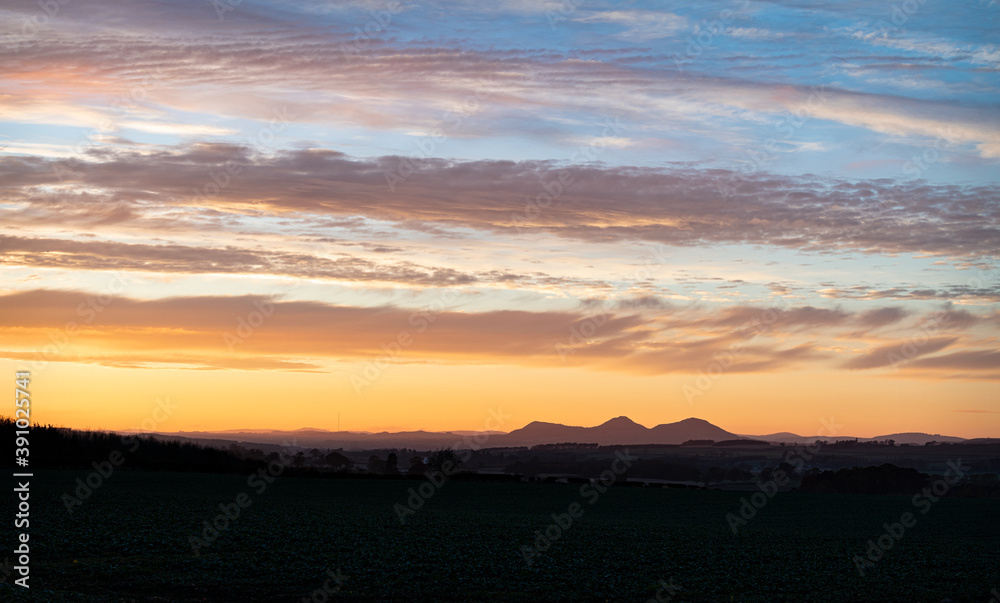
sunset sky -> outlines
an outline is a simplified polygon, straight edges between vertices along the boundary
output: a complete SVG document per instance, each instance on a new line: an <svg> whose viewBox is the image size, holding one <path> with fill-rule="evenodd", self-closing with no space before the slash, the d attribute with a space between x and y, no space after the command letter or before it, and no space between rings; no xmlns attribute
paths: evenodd
<svg viewBox="0 0 1000 603"><path fill-rule="evenodd" d="M699 416L737 434L815 433L831 418L853 437L915 431L970 437L1000 436L1000 2L834 2L447 1L65 0L12 0L0 6L0 365L12 383L14 370L32 370L33 420L80 428L176 430L317 427L355 430L484 429L492 409L503 409L505 432L536 420L591 426L622 414L648 426Z"/></svg>

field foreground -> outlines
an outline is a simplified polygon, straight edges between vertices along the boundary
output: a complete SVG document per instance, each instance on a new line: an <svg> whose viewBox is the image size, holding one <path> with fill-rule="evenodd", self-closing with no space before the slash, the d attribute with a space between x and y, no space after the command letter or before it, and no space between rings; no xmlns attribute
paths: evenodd
<svg viewBox="0 0 1000 603"><path fill-rule="evenodd" d="M426 480L374 480L277 478L260 493L242 476L116 471L70 514L60 498L74 491L82 471L37 471L31 486L31 591L36 601L647 601L659 595L661 601L989 601L1000 580L1000 500L942 498L923 515L908 496L863 496L780 493L768 501L734 536L725 516L739 514L743 492L612 487L603 493L569 484L445 482L402 524L393 508ZM862 577L853 561L908 511L916 521ZM249 502L212 542L204 541L196 557L189 537L204 537L205 525L221 513L220 502L231 510L241 492ZM528 563L522 552L547 530L556 537ZM0 592L3 600L30 600L8 577ZM550 527L555 513L565 524L571 504L578 503L582 513L564 528Z"/></svg>

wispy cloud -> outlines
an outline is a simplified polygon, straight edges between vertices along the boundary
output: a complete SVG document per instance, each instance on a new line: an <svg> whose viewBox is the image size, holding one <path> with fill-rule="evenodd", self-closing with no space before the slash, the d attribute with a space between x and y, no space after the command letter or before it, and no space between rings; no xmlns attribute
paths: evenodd
<svg viewBox="0 0 1000 603"><path fill-rule="evenodd" d="M656 11L635 10L629 11L616 10L599 12L575 20L584 23L593 23L598 22L618 24L624 26L625 30L616 35L623 39L642 42L673 36L687 28L688 20L675 14Z"/></svg>
<svg viewBox="0 0 1000 603"><path fill-rule="evenodd" d="M33 210L22 219L37 220L40 211L53 223L77 222L92 212L107 212L105 202L128 196L155 199L152 206L186 207L209 180L209 173L233 162L245 167L219 194L199 196L197 202L229 212L297 212L345 216L364 215L374 219L452 225L497 232L533 231L586 241L636 240L682 246L715 243L746 243L816 251L917 252L975 256L995 254L1000 247L1000 229L995 224L997 186L939 187L871 182L832 181L813 177L746 176L730 198L723 200L717 186L731 175L718 170L593 167L571 167L575 184L551 208L527 219L514 219L523 212L523 197L537 195L543 183L557 180L566 166L549 162L453 161L430 159L419 162L420 167L395 194L386 188L386 176L402 159L391 157L362 160L329 150L286 151L270 156L257 156L251 148L229 145L202 145L153 153L105 152L83 164L56 167L55 161L0 158L8 202L27 204ZM37 186L71 185L90 191L90 203L82 203L78 193L38 195ZM869 220L880 199L891 195L901 200L896 208ZM141 216L148 205L138 201L129 208ZM289 188L287 182L297 179L311 184ZM853 294L832 289L824 294L841 296Z"/></svg>

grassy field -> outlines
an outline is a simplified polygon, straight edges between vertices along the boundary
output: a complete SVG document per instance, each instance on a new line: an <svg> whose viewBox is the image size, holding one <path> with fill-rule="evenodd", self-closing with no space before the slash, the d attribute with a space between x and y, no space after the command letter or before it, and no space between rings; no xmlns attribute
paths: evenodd
<svg viewBox="0 0 1000 603"><path fill-rule="evenodd" d="M69 515L60 498L83 472L51 471L36 474L31 487L31 591L37 601L300 601L323 588L327 570L347 577L329 600L383 601L647 601L656 595L660 580L678 587L672 594L661 589L661 600L680 601L989 601L991 589L1000 587L1000 500L943 498L922 516L908 497L777 494L735 536L726 523L726 513L739 513L741 492L613 487L594 500L570 485L447 482L402 526L393 509L419 481L295 479L279 477L259 495L242 476L118 471ZM897 522L907 510L917 515L917 522L862 578L851 559L866 552L867 541L884 534L883 523ZM220 514L219 503L231 503L244 491L251 502L220 536L194 556L188 537L201 534L204 522ZM564 513L575 501L584 513L529 565L519 551L552 523L551 513ZM9 587L10 577L0 592L0 600L21 600L23 590Z"/></svg>

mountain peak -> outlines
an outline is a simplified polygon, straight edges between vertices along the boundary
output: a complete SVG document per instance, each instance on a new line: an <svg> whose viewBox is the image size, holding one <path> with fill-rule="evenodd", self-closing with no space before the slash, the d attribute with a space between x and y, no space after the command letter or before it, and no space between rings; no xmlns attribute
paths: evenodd
<svg viewBox="0 0 1000 603"><path fill-rule="evenodd" d="M556 425L560 424L550 422L540 421L533 421L524 426L525 428L530 427L549 426Z"/></svg>
<svg viewBox="0 0 1000 603"><path fill-rule="evenodd" d="M625 416L620 416L608 420L599 426L613 426L618 427L629 426L633 426L644 427Z"/></svg>
<svg viewBox="0 0 1000 603"><path fill-rule="evenodd" d="M532 421L521 428L513 430L511 433L519 433L542 432L554 429L565 428L563 425L555 423L540 421Z"/></svg>

